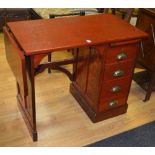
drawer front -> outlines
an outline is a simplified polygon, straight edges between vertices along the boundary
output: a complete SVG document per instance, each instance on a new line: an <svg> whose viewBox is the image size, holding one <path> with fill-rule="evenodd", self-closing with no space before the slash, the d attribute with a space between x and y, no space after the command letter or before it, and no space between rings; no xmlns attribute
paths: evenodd
<svg viewBox="0 0 155 155"><path fill-rule="evenodd" d="M119 107L119 106L127 104L127 96L122 97L124 98L113 98L102 100L103 99L100 100L99 109L100 113L102 111L108 110Z"/></svg>
<svg viewBox="0 0 155 155"><path fill-rule="evenodd" d="M104 78L105 81L109 80L113 80L118 79L129 76L132 74L134 63L134 61L126 61L118 63L117 63L105 65Z"/></svg>
<svg viewBox="0 0 155 155"><path fill-rule="evenodd" d="M109 98L114 97L121 97L128 94L129 86L130 88L131 78L126 78L119 80L115 80L108 82L104 82L102 88L101 95L101 99Z"/></svg>
<svg viewBox="0 0 155 155"><path fill-rule="evenodd" d="M127 45L123 45L115 47L109 47L107 50L106 64L107 63L113 63L120 62L132 59L135 59L137 51L138 45L139 44L131 44Z"/></svg>

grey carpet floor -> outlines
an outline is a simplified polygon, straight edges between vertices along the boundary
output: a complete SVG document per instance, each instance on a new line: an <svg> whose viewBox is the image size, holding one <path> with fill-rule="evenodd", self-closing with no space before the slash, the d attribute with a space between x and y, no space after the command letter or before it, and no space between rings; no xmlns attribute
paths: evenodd
<svg viewBox="0 0 155 155"><path fill-rule="evenodd" d="M136 128L122 133L108 138L97 142L89 145L86 147L154 147L155 145L155 121L152 122L147 124L146 124Z"/></svg>

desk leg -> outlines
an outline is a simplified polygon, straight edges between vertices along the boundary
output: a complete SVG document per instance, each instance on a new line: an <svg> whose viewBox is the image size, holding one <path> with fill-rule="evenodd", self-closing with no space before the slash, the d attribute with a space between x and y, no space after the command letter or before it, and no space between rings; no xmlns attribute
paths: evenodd
<svg viewBox="0 0 155 155"><path fill-rule="evenodd" d="M33 139L33 141L37 141L38 137L37 135L36 122L36 115L35 98L35 93L34 76L34 57L32 56L30 57L26 57L25 60L26 64L27 80L28 91L28 95L24 97L21 97L20 90L19 91L20 87L18 83L17 84L17 88L18 92L17 97L18 105L19 107L26 124L29 130L30 134Z"/></svg>

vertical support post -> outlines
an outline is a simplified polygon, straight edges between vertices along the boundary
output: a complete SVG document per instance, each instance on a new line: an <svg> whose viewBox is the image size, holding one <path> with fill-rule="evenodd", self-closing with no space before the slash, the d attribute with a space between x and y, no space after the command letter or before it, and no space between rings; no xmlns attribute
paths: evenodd
<svg viewBox="0 0 155 155"><path fill-rule="evenodd" d="M27 104L28 106L27 111L30 115L31 132L31 133L33 140L33 141L37 141L38 137L37 136L36 118L36 112L35 97L35 83L34 79L35 75L34 68L35 70L34 65L34 56L28 56L30 57L26 57L26 61L27 73L28 74L27 77L28 89Z"/></svg>
<svg viewBox="0 0 155 155"><path fill-rule="evenodd" d="M48 55L48 62L52 62L51 61L52 54L50 52ZM49 67L48 69L48 73L51 73L51 68Z"/></svg>
<svg viewBox="0 0 155 155"><path fill-rule="evenodd" d="M27 56L29 57L25 57L25 64L26 71L28 92L27 96L25 96L23 97L20 92L20 86L21 85L17 84L17 88L18 92L17 97L18 105L20 109L22 115L29 131L31 136L34 142L38 140L37 132L36 121L36 114L35 97L35 85L34 76L35 78L34 69L34 57L32 56Z"/></svg>

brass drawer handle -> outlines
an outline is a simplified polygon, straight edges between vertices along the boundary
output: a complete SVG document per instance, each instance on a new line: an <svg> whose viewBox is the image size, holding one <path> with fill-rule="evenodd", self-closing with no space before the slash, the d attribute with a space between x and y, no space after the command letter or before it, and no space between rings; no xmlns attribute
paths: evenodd
<svg viewBox="0 0 155 155"><path fill-rule="evenodd" d="M116 71L113 73L114 78L115 77L119 77L123 76L125 72L123 70L120 69Z"/></svg>
<svg viewBox="0 0 155 155"><path fill-rule="evenodd" d="M114 101L109 102L109 107L113 107L117 105L118 103L118 101L116 100L112 100Z"/></svg>
<svg viewBox="0 0 155 155"><path fill-rule="evenodd" d="M111 92L113 93L117 93L121 91L121 87L119 86L114 86L113 88L112 86Z"/></svg>
<svg viewBox="0 0 155 155"><path fill-rule="evenodd" d="M121 53L119 54L118 54L116 58L118 59L116 60L123 60L127 58L127 55L125 53Z"/></svg>

